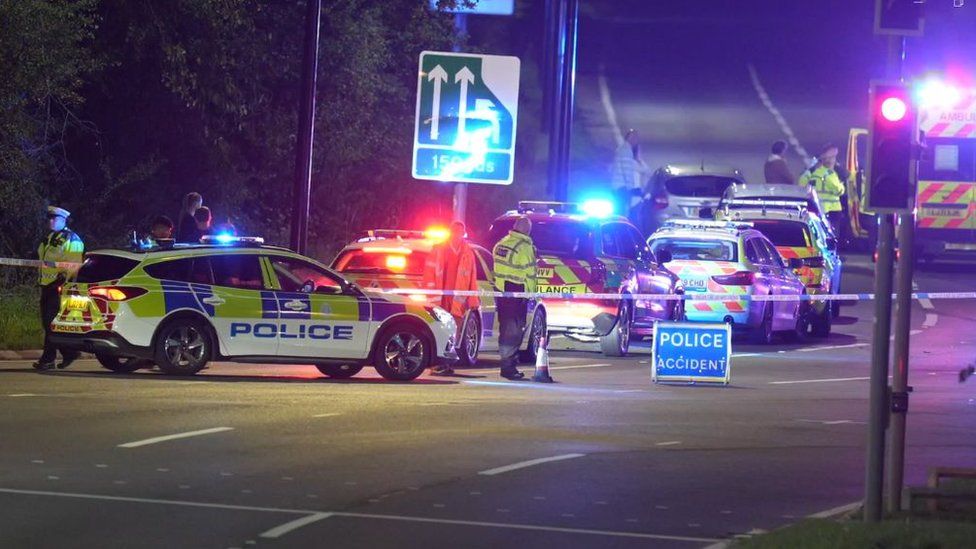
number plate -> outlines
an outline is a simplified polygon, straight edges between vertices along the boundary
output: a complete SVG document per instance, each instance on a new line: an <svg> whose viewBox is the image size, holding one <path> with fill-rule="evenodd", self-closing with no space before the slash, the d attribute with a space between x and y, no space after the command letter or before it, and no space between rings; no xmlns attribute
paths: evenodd
<svg viewBox="0 0 976 549"><path fill-rule="evenodd" d="M683 281L686 289L703 290L707 289L707 285L708 279L702 278L696 278L694 279L688 279Z"/></svg>

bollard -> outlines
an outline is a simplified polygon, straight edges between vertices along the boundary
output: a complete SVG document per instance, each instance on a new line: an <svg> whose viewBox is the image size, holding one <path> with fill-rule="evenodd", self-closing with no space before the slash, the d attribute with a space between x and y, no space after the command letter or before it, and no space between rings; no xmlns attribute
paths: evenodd
<svg viewBox="0 0 976 549"><path fill-rule="evenodd" d="M531 381L545 383L553 383L554 381L549 372L549 359L547 347L547 340L545 336L541 336L539 339L539 345L536 357L535 373Z"/></svg>

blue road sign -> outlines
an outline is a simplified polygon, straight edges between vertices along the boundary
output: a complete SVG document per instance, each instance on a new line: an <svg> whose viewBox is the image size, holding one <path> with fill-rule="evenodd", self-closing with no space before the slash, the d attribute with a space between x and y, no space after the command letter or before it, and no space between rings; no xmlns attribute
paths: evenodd
<svg viewBox="0 0 976 549"><path fill-rule="evenodd" d="M420 56L412 174L414 178L445 181L498 184L506 185L512 183L517 119L520 63L518 57L450 53L446 52L423 52Z"/></svg>
<svg viewBox="0 0 976 549"><path fill-rule="evenodd" d="M729 324L709 324L678 322L656 322L652 350L652 381L657 382L721 383L729 384L731 376L731 328Z"/></svg>

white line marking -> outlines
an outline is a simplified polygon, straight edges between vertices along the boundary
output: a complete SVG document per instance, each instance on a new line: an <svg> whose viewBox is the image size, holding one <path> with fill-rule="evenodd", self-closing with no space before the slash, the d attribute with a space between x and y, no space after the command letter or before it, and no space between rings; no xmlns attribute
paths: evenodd
<svg viewBox="0 0 976 549"><path fill-rule="evenodd" d="M656 443L656 446L671 446L681 444L681 441L668 441L664 442Z"/></svg>
<svg viewBox="0 0 976 549"><path fill-rule="evenodd" d="M615 109L613 106L609 86L604 71L604 67L601 66L598 81L600 100L606 115L607 120L613 131L613 136L617 147L624 142L624 138L618 122Z"/></svg>
<svg viewBox="0 0 976 549"><path fill-rule="evenodd" d="M822 379L802 380L778 381L768 382L769 384L780 385L814 383L832 382L855 381L860 381L869 380L869 377L853 377L849 378L832 378Z"/></svg>
<svg viewBox="0 0 976 549"><path fill-rule="evenodd" d="M929 328L933 327L937 324L938 320L938 315L931 313L926 313L925 319L922 326L925 328Z"/></svg>
<svg viewBox="0 0 976 549"><path fill-rule="evenodd" d="M733 353L733 358L740 358L749 357L762 356L762 353L741 353L739 354Z"/></svg>
<svg viewBox="0 0 976 549"><path fill-rule="evenodd" d="M586 364L582 365L560 366L549 367L550 370L562 370L577 369L594 368L607 367L612 365L604 363L602 364Z"/></svg>
<svg viewBox="0 0 976 549"><path fill-rule="evenodd" d="M259 534L259 537L275 539L309 524L331 517L333 513L317 513L296 519L273 528Z"/></svg>
<svg viewBox="0 0 976 549"><path fill-rule="evenodd" d="M826 346L812 347L801 349L797 349L797 352L810 352L828 350L834 350L852 348L864 347L868 345L868 343L853 343L855 344L850 344L830 346Z"/></svg>
<svg viewBox="0 0 976 549"><path fill-rule="evenodd" d="M7 396L12 398L27 397L32 397L41 396L41 395L30 393L18 393L16 394L8 394Z"/></svg>
<svg viewBox="0 0 976 549"><path fill-rule="evenodd" d="M919 334L923 332L923 330L919 329L914 329L916 330L911 330L909 333L910 336L914 336Z"/></svg>
<svg viewBox="0 0 976 549"><path fill-rule="evenodd" d="M586 454L573 453L542 458L520 462L479 472L478 475L493 476L499 474L533 466L545 463L559 461L584 457Z"/></svg>
<svg viewBox="0 0 976 549"><path fill-rule="evenodd" d="M812 159L808 153L799 142L795 134L781 113L773 103L761 82L758 73L753 65L749 64L748 69L754 87L758 95L760 100L773 117L786 137L790 144L803 159L805 165L811 165Z"/></svg>
<svg viewBox="0 0 976 549"><path fill-rule="evenodd" d="M568 528L541 526L523 524L501 523L444 519L437 519L421 517L355 513L335 512L334 516L357 518L365 518L426 523L489 527L495 528L579 534L598 535L617 537L677 541L697 543L710 543L719 541L715 538L709 538L665 535L629 532Z"/></svg>
<svg viewBox="0 0 976 549"><path fill-rule="evenodd" d="M803 419L797 419L796 421L800 422L811 423L815 423L825 425L831 425L854 424L865 424L864 422L860 422L851 420L825 420Z"/></svg>
<svg viewBox="0 0 976 549"><path fill-rule="evenodd" d="M177 506L247 511L307 515L323 512L316 510L280 508L237 505L188 501L182 500L172 500L91 494L83 493L61 492L0 488L0 493L80 499L107 501L140 503Z"/></svg>
<svg viewBox="0 0 976 549"><path fill-rule="evenodd" d="M836 515L852 511L862 505L862 501L858 501L847 504L809 515L807 518L822 519L830 518Z"/></svg>
<svg viewBox="0 0 976 549"><path fill-rule="evenodd" d="M118 447L125 448L134 448L168 441L228 431L233 430L231 427L218 427L214 428L200 430L174 434L151 438L142 440L119 444Z"/></svg>
<svg viewBox="0 0 976 549"><path fill-rule="evenodd" d="M343 414L336 412L332 412L334 413L326 413L313 415L312 417L317 418L329 417L333 417L342 415Z"/></svg>

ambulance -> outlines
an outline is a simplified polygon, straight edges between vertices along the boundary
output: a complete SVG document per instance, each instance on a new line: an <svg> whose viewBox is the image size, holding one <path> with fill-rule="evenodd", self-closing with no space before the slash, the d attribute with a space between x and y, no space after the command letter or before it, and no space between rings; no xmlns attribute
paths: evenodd
<svg viewBox="0 0 976 549"><path fill-rule="evenodd" d="M959 254L976 252L976 89L968 90L953 87L939 81L927 81L916 86L916 95L919 112L918 123L924 145L918 165L918 183L916 193L916 230L915 234L916 254L924 262ZM856 128L851 130L848 142L847 166L852 175L848 188L852 225L855 234L873 243L875 236L874 226L876 222L872 213L863 209L858 199L863 193L866 166L863 161L869 137L867 130Z"/></svg>

